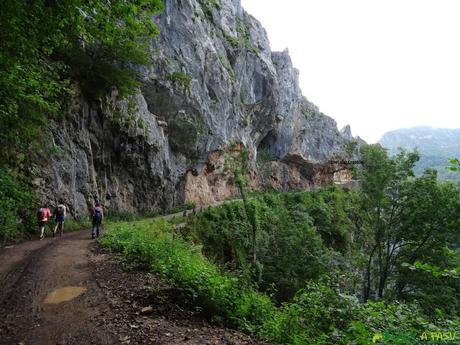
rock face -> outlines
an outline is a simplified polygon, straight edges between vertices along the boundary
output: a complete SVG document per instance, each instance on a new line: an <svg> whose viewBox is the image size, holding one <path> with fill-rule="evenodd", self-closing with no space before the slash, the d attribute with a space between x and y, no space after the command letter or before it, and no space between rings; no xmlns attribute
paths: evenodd
<svg viewBox="0 0 460 345"><path fill-rule="evenodd" d="M138 94L129 101L118 101L116 97L98 102L90 102L78 93L64 118L58 123L54 131L55 151L49 162L35 167L38 176L37 185L41 199L52 204L60 199L68 204L75 215L84 214L89 206L99 199L109 208L123 210L147 210L187 202L205 204L234 195L236 191L227 162L231 156L247 153L249 166L249 183L252 188L270 187L282 190L295 189L305 190L332 181L338 173L342 179L347 175L347 168L330 161L357 156L347 148L354 139L349 130L341 134L337 129L335 121L321 113L318 108L303 97L298 82L298 71L293 67L288 52L272 52L264 29L257 20L244 11L239 0L165 0L165 11L155 19L162 32L152 45L153 65L142 69L142 86Z"/></svg>

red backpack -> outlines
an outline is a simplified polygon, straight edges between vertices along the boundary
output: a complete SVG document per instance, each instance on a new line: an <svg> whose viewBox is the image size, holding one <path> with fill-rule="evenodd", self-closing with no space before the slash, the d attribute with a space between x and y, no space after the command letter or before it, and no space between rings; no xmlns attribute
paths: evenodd
<svg viewBox="0 0 460 345"><path fill-rule="evenodd" d="M39 221L42 221L45 217L46 212L45 208L40 208L37 213L37 217Z"/></svg>

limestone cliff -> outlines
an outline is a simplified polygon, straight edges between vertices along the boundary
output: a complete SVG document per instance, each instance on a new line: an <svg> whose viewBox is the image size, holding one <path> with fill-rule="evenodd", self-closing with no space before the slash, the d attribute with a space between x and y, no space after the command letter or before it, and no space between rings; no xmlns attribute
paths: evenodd
<svg viewBox="0 0 460 345"><path fill-rule="evenodd" d="M53 130L55 149L50 161L34 168L39 177L35 180L41 199L53 203L62 198L76 215L83 214L95 200L99 200L112 209L144 210L170 206L188 201L203 204L226 198L235 193L231 174L225 170L225 153L231 147L248 151L250 163L250 185L254 188L269 186L279 189L308 189L314 186L333 181L334 177L351 178L344 166L330 162L353 155L348 148L353 139L347 131L341 134L337 129L335 121L321 113L318 108L303 97L298 82L298 71L293 67L288 52L272 52L265 30L257 20L244 11L239 0L165 0L165 11L155 19L162 33L152 45L152 66L142 69L142 86L137 95L128 101L117 101L115 91L112 98L96 102L87 100L77 92L67 112Z"/></svg>

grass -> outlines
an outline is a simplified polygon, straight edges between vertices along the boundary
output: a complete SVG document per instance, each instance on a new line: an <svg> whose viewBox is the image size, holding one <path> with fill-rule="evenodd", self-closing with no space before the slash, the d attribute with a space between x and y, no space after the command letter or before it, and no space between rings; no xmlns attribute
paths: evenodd
<svg viewBox="0 0 460 345"><path fill-rule="evenodd" d="M175 225L178 224L186 223L188 219L188 216L178 216L168 220L170 222Z"/></svg>
<svg viewBox="0 0 460 345"><path fill-rule="evenodd" d="M69 217L68 216L65 220L64 227L64 233L65 233L82 230L83 229L90 229L91 227L91 222L89 218L85 219L76 219ZM57 223L54 218L48 221L48 222L45 226L45 235L47 236L51 236L54 229Z"/></svg>
<svg viewBox="0 0 460 345"><path fill-rule="evenodd" d="M218 57L220 62L227 72L232 83L236 81L236 75L233 69L230 64L225 57L221 54L219 54Z"/></svg>
<svg viewBox="0 0 460 345"><path fill-rule="evenodd" d="M164 209L148 212L141 212L135 213L127 211L107 211L104 224L108 226L113 223L122 222L132 222L141 220L141 219L158 217L181 212L185 210L190 210L196 207L194 203L185 203L187 204L178 205L168 209ZM73 218L71 215L66 217L64 225L64 233L88 229L91 229L92 223L89 214L88 217L78 218ZM56 220L53 218L48 221L45 227L45 236L51 236L53 230L56 225ZM177 224L186 222L187 218L181 215L171 220L172 223ZM36 229L34 232L38 234Z"/></svg>
<svg viewBox="0 0 460 345"><path fill-rule="evenodd" d="M174 83L175 83L184 89L189 89L192 81L192 77L186 73L181 71L177 71L172 73L167 77Z"/></svg>
<svg viewBox="0 0 460 345"><path fill-rule="evenodd" d="M220 0L199 0L202 10L206 19L210 21L212 21L213 17L213 13L212 15L213 10L220 10L221 7Z"/></svg>

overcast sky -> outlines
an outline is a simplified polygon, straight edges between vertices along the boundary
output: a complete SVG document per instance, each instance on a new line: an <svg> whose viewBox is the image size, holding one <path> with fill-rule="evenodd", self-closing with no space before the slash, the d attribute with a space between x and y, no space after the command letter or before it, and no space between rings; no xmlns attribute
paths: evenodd
<svg viewBox="0 0 460 345"><path fill-rule="evenodd" d="M259 20L267 30L273 51L289 49L294 64L300 71L300 84L304 95L319 107L321 111L338 121L339 128L350 123L354 135L358 135L370 142L376 142L384 132L395 129L420 125L451 128L460 128L460 0L241 0L245 9Z"/></svg>

